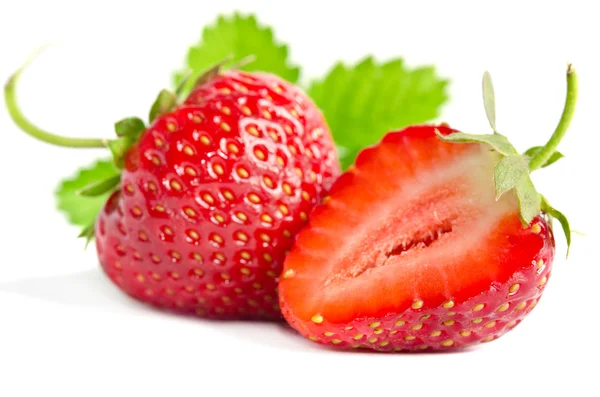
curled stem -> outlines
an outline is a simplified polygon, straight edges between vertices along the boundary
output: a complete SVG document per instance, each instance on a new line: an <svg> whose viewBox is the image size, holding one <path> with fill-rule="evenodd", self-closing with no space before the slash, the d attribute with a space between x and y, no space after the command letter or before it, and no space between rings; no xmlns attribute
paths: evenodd
<svg viewBox="0 0 600 397"><path fill-rule="evenodd" d="M10 116L17 126L23 131L29 135L39 140L56 146L76 148L106 148L106 140L100 139L76 138L61 136L44 130L38 127L29 121L22 112L18 105L16 97L16 86L21 74L33 60L43 49L43 48L34 53L9 79L4 87L4 96L7 109Z"/></svg>
<svg viewBox="0 0 600 397"><path fill-rule="evenodd" d="M571 64L569 64L567 70L567 90L565 103L561 118L554 132L547 143L532 157L529 163L529 168L531 172L542 167L554 153L567 130L573 117L575 110L578 93L578 79L575 71Z"/></svg>

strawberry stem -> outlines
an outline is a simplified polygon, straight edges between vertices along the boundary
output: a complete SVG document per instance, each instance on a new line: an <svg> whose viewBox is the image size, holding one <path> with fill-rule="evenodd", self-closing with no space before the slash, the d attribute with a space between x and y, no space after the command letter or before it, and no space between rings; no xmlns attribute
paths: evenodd
<svg viewBox="0 0 600 397"><path fill-rule="evenodd" d="M564 136L569 126L574 114L578 92L578 82L577 75L571 64L569 64L567 70L567 91L565 103L561 118L554 132L549 140L531 159L529 163L529 168L531 172L544 166L546 163L555 152L560 142Z"/></svg>
<svg viewBox="0 0 600 397"><path fill-rule="evenodd" d="M11 76L5 85L4 90L4 96L7 109L12 119L20 129L29 135L41 141L58 146L76 148L103 148L107 147L107 141L102 139L72 138L58 135L45 131L31 123L24 115L17 104L16 93L16 85L21 74L24 70L39 52L39 50L30 57L28 61Z"/></svg>

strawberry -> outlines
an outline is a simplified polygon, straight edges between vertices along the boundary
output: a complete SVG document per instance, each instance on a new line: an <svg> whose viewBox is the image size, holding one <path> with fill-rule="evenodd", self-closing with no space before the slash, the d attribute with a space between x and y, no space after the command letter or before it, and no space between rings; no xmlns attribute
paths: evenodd
<svg viewBox="0 0 600 397"><path fill-rule="evenodd" d="M295 234L303 227L313 206L321 200L339 172L339 166L331 137L323 116L307 96L296 87L273 75L235 71L221 72L218 67L204 75L184 103L178 104L174 94L163 90L153 107L150 126L135 118L123 120L115 125L119 138L108 142L116 163L122 170L121 175L96 183L82 191L85 196L113 191L94 225L86 232L95 233L98 256L105 273L124 292L143 302L167 309L217 318L281 318L277 297L277 284L285 254L291 247ZM49 143L85 146L82 140L37 135L34 127L13 111L13 118L23 130ZM7 87L13 96L17 73ZM104 146L95 144L86 139L87 147ZM14 97L7 95L7 103L14 104Z"/></svg>
<svg viewBox="0 0 600 397"><path fill-rule="evenodd" d="M335 182L325 202L314 210L307 227L301 231L291 252L286 259L279 288L282 311L287 321L304 336L316 342L343 349L360 347L383 351L410 351L455 349L496 339L519 324L538 302L551 276L555 245L550 219L555 216L563 225L569 242L570 234L566 218L537 193L529 176L530 172L561 157L555 150L573 114L576 92L576 75L569 67L567 102L561 123L546 146L533 148L521 156L501 134L482 135L464 134L443 125L414 126L387 134L380 143L361 152L354 165ZM484 77L484 96L490 126L495 127L491 78Z"/></svg>

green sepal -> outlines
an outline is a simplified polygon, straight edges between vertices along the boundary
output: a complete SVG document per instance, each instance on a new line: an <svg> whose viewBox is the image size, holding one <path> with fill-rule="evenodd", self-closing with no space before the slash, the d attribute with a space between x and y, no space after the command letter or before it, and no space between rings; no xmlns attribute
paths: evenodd
<svg viewBox="0 0 600 397"><path fill-rule="evenodd" d="M177 96L174 92L164 89L160 91L160 92L153 104L149 113L149 123L153 122L155 118L162 114L167 113L173 110L177 105Z"/></svg>
<svg viewBox="0 0 600 397"><path fill-rule="evenodd" d="M550 157L541 167L543 168L548 166L554 163L564 157L564 155L558 151L555 151ZM536 146L530 148L523 153L524 155L530 157L528 158L532 158L538 151L542 149L542 147L540 146Z"/></svg>
<svg viewBox="0 0 600 397"><path fill-rule="evenodd" d="M495 96L494 89L491 78L491 76L487 70L484 74L482 81L482 88L484 104L485 112L489 123L491 127L494 132L496 131L496 117Z"/></svg>
<svg viewBox="0 0 600 397"><path fill-rule="evenodd" d="M541 196L541 207L542 211L548 215L551 221L553 219L557 219L561 225L566 239L567 245L567 252L566 256L568 257L570 249L572 232L570 226L569 222L566 216L561 212L550 205L545 197Z"/></svg>
<svg viewBox="0 0 600 397"><path fill-rule="evenodd" d="M121 170L124 166L124 158L127 151L132 145L132 141L129 138L125 137L120 139L110 140L107 142L107 146L110 150L112 154L114 163Z"/></svg>
<svg viewBox="0 0 600 397"><path fill-rule="evenodd" d="M511 156L502 157L494 169L494 179L496 200L499 200L502 195L516 187L516 186L521 180L523 176L529 174L528 161L526 157L519 155L513 155Z"/></svg>
<svg viewBox="0 0 600 397"><path fill-rule="evenodd" d="M95 221L90 224L82 229L82 230L78 236L78 238L84 238L85 240L85 244L84 249L86 249L91 241L94 239L95 235Z"/></svg>
<svg viewBox="0 0 600 397"><path fill-rule="evenodd" d="M482 135L458 132L447 135L442 135L437 129L436 132L437 136L444 141L458 143L481 143L490 145L496 151L505 156L517 155L518 153L514 146L510 143L506 137L498 133Z"/></svg>
<svg viewBox="0 0 600 397"><path fill-rule="evenodd" d="M95 197L106 193L112 191L115 187L119 185L121 179L119 174L106 179L95 182L85 187L77 192L80 195L86 197Z"/></svg>
<svg viewBox="0 0 600 397"><path fill-rule="evenodd" d="M541 196L537 191L530 177L529 173L525 173L516 184L515 189L519 204L519 213L521 221L524 227L527 227L532 221L541 211Z"/></svg>
<svg viewBox="0 0 600 397"><path fill-rule="evenodd" d="M212 65L199 73L195 80L192 88L199 86L208 82L212 80L216 77L222 72L224 68L227 63L232 61L233 57L229 55L213 65Z"/></svg>
<svg viewBox="0 0 600 397"><path fill-rule="evenodd" d="M140 118L134 117L130 117L121 120L115 123L115 132L118 137L125 137L129 138L133 140L137 140L141 134L146 128L145 124Z"/></svg>

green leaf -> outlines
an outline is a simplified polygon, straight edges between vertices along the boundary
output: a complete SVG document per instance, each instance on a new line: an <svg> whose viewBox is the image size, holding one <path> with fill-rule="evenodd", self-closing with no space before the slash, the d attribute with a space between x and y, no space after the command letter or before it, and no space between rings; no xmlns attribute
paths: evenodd
<svg viewBox="0 0 600 397"><path fill-rule="evenodd" d="M61 182L56 191L57 207L64 213L71 224L83 227L87 227L95 222L97 215L100 211L108 197L109 193L102 194L94 197L84 197L78 194L78 191L94 182L108 179L116 176L120 173L115 167L111 159L99 161L87 168L81 169L78 174L71 178L67 178Z"/></svg>
<svg viewBox="0 0 600 397"><path fill-rule="evenodd" d="M277 43L270 28L259 25L253 15L247 16L236 13L229 16L219 16L215 23L204 28L200 42L189 49L186 66L183 70L175 75L175 86L179 85L189 69L195 76L231 55L234 62L238 61L250 55L256 56L256 61L243 66L242 70L253 71L262 71L275 74L290 82L294 83L298 82L300 68L288 62L288 46ZM188 91L195 79L190 79L187 84Z"/></svg>
<svg viewBox="0 0 600 397"><path fill-rule="evenodd" d="M496 200L497 200L505 193L511 190L517 185L524 175L529 174L528 161L525 157L519 155L505 156L499 161L494 170L494 177Z"/></svg>
<svg viewBox="0 0 600 397"><path fill-rule="evenodd" d="M120 183L120 175L116 175L104 180L94 182L80 190L77 193L82 196L87 197L93 197L98 196L111 191Z"/></svg>
<svg viewBox="0 0 600 397"><path fill-rule="evenodd" d="M441 135L438 131L437 133L438 137L443 140L448 142L463 143L482 143L487 144L500 153L506 156L518 155L518 152L505 136L496 133L483 135L477 134L462 133L458 132L447 135Z"/></svg>
<svg viewBox="0 0 600 397"><path fill-rule="evenodd" d="M542 167L546 167L554 163L560 159L564 157L564 155L558 151L555 151ZM530 148L526 151L523 154L531 158L540 150L542 149L542 146L536 146Z"/></svg>
<svg viewBox="0 0 600 397"><path fill-rule="evenodd" d="M340 153L340 159L344 169L351 164L360 150L379 141L385 133L414 124L423 123L436 118L439 114L441 106L447 99L447 80L440 78L433 67L408 68L400 58L383 63L376 62L372 57L368 57L351 67L339 62L323 79L313 81L308 90L309 95L323 112L338 146L345 148L344 154Z"/></svg>
<svg viewBox="0 0 600 397"><path fill-rule="evenodd" d="M541 195L537 192L528 172L521 177L521 178L515 187L517 196L519 203L520 217L524 226L528 226L536 215L537 216L541 210Z"/></svg>
<svg viewBox="0 0 600 397"><path fill-rule="evenodd" d="M119 168L123 168L124 164L124 158L127 151L132 145L132 140L126 137L117 139L107 141L107 146L111 152L113 159L115 165Z"/></svg>
<svg viewBox="0 0 600 397"><path fill-rule="evenodd" d="M127 137L133 140L137 140L141 133L146 129L144 122L140 119L136 117L130 117L121 120L115 123L115 131L118 137Z"/></svg>
<svg viewBox="0 0 600 397"><path fill-rule="evenodd" d="M484 105L485 110L488 121L493 131L496 131L496 119L495 100L495 96L494 89L491 78L491 76L487 70L484 74L482 82L482 86Z"/></svg>
<svg viewBox="0 0 600 397"><path fill-rule="evenodd" d="M152 106L149 115L149 122L151 123L158 116L165 113L169 112L175 108L177 104L177 96L174 92L164 89L160 91L160 92Z"/></svg>
<svg viewBox="0 0 600 397"><path fill-rule="evenodd" d="M545 197L542 196L542 202L541 207L543 212L550 216L551 219L557 219L561 225L566 239L567 245L567 258L569 253L571 242L571 230L569 222L567 218L563 213L556 209L551 206L548 202Z"/></svg>

